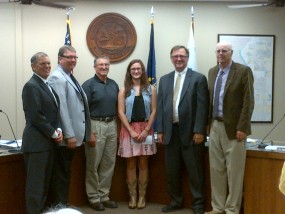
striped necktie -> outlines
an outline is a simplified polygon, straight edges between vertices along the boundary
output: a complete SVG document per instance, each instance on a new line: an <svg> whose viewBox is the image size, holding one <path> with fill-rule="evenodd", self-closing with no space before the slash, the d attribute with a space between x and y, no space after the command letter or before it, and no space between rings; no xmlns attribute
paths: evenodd
<svg viewBox="0 0 285 214"><path fill-rule="evenodd" d="M218 114L219 100L221 89L222 83L222 79L224 72L225 71L221 71L218 77L216 84L215 93L213 103L213 118L215 118L219 116Z"/></svg>

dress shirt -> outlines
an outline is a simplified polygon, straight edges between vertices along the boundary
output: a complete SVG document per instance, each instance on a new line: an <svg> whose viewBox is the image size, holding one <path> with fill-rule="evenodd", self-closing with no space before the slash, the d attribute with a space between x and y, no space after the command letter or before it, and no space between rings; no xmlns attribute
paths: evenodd
<svg viewBox="0 0 285 214"><path fill-rule="evenodd" d="M178 123L179 121L179 114L178 109L180 98L181 93L183 86L186 74L188 68L187 67L181 72L175 71L174 82L173 89L174 89L176 81L177 76L180 74L181 76L180 88L178 94L177 99L175 104L175 108L173 112L174 116L173 114L173 123Z"/></svg>
<svg viewBox="0 0 285 214"><path fill-rule="evenodd" d="M215 99L215 94L216 86L218 78L222 71L224 72L223 76L222 77L222 81L221 88L219 96L219 102L218 111L218 115L219 117L223 117L223 103L224 91L226 83L230 69L230 68L232 64L231 62L227 67L223 68L220 65L219 71L217 75L217 77L215 81L215 87L214 91L213 102ZM212 103L214 104L214 102Z"/></svg>

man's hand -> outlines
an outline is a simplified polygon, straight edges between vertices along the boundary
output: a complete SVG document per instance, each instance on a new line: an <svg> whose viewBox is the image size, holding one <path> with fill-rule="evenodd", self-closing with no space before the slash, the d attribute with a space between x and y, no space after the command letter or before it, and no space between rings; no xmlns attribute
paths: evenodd
<svg viewBox="0 0 285 214"><path fill-rule="evenodd" d="M193 137L193 140L195 144L199 144L203 142L204 142L204 135L203 134L195 133Z"/></svg>
<svg viewBox="0 0 285 214"><path fill-rule="evenodd" d="M90 141L86 143L89 143L90 148L91 147L95 147L96 145L96 138L94 133L92 132L90 137Z"/></svg>
<svg viewBox="0 0 285 214"><path fill-rule="evenodd" d="M247 134L241 131L237 131L236 136L236 137L238 141L242 141L246 139L247 138Z"/></svg>
<svg viewBox="0 0 285 214"><path fill-rule="evenodd" d="M58 136L57 138L53 138L53 141L59 144L60 143L61 143L63 139L63 135L61 131L58 130L56 131Z"/></svg>
<svg viewBox="0 0 285 214"><path fill-rule="evenodd" d="M77 148L76 147L76 143L77 141L75 137L70 138L66 139L67 143L67 147L71 149Z"/></svg>
<svg viewBox="0 0 285 214"><path fill-rule="evenodd" d="M163 133L159 133L157 134L158 138L158 143L159 143L163 144L164 142L164 138Z"/></svg>

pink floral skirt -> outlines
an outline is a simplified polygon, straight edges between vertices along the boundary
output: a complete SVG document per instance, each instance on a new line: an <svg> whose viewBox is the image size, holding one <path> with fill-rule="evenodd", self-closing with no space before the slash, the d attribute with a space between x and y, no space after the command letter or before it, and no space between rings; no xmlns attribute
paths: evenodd
<svg viewBox="0 0 285 214"><path fill-rule="evenodd" d="M131 143L131 137L128 130L127 130L123 124L122 124L120 132L119 143L118 151L118 155L125 158L130 157L144 155L151 155L156 154L157 150L156 144L153 136L153 140L151 144L144 144L134 143L136 144ZM144 130L147 125L147 122L134 122L130 124L133 129L134 130L139 134ZM153 135L153 129L149 130L149 135Z"/></svg>

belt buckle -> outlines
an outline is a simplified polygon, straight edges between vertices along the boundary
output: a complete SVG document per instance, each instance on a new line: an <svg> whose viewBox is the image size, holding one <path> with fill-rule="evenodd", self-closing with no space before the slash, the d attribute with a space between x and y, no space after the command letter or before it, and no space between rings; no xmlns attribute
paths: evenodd
<svg viewBox="0 0 285 214"><path fill-rule="evenodd" d="M104 122L108 123L109 122L113 121L114 118L112 117L106 117L105 119L104 117Z"/></svg>

